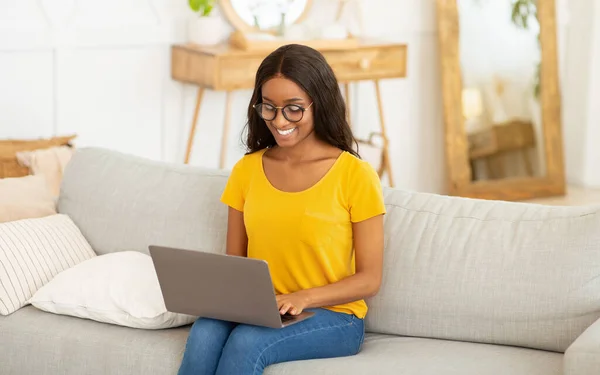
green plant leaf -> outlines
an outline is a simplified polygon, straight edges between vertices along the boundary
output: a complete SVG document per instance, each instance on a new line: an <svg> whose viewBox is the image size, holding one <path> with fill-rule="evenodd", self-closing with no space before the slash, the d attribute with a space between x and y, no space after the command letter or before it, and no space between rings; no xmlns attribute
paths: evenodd
<svg viewBox="0 0 600 375"><path fill-rule="evenodd" d="M209 16L213 9L213 5L212 4L208 4L204 7L203 16Z"/></svg>
<svg viewBox="0 0 600 375"><path fill-rule="evenodd" d="M215 1L216 0L188 0L188 3L191 9L195 12L199 13L200 16L206 16L210 15L214 7Z"/></svg>
<svg viewBox="0 0 600 375"><path fill-rule="evenodd" d="M537 17L537 0L512 0L511 3L512 8L511 13L511 20L516 26L524 29L528 29L529 25L529 20L531 16Z"/></svg>
<svg viewBox="0 0 600 375"><path fill-rule="evenodd" d="M539 62L536 67L536 69L534 77L534 96L536 99L539 98L540 94L541 86L541 76L540 78L541 72L541 62Z"/></svg>
<svg viewBox="0 0 600 375"><path fill-rule="evenodd" d="M200 8L204 2L203 0L188 0L189 5L191 9L195 12L197 12L201 9Z"/></svg>

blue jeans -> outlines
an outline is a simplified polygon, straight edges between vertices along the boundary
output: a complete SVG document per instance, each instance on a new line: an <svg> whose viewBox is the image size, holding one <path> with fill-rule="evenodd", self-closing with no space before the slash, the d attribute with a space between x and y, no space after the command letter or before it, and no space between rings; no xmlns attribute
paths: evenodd
<svg viewBox="0 0 600 375"><path fill-rule="evenodd" d="M352 315L334 312L324 309L310 309L315 313L314 317L281 329L276 329L240 324L205 318L200 318L193 324L187 342L182 362L178 374L183 375L261 375L265 368L272 364L290 361L349 356L358 354L364 338L364 321Z"/></svg>

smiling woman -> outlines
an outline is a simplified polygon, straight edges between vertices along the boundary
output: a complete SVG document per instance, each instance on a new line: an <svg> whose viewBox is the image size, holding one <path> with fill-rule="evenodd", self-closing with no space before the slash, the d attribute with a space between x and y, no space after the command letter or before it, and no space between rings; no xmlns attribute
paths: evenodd
<svg viewBox="0 0 600 375"><path fill-rule="evenodd" d="M247 154L235 164L221 199L229 208L227 235L227 254L264 260L268 264L281 315L299 315L306 309L316 314L285 329L259 328L208 319L198 319L192 328L179 374L261 374L265 367L278 362L354 355L359 352L364 336L364 319L368 310L365 299L377 293L381 282L383 255L383 217L385 210L379 177L371 165L360 159L354 148L355 142L347 120L345 104L333 71L319 51L300 45L287 45L278 49L265 58L257 72L254 92L248 108Z"/></svg>
<svg viewBox="0 0 600 375"><path fill-rule="evenodd" d="M298 45L288 45L278 49L264 60L257 72L255 82L255 89L248 112L248 131L247 147L251 153L277 144L275 137L277 133L275 129L287 130L298 127L298 137L313 136L331 146L358 156L354 149L356 143L347 120L346 106L333 71L321 53L309 47ZM290 104L295 105L285 109L282 116L276 116L279 110ZM291 117L295 109L295 117Z"/></svg>

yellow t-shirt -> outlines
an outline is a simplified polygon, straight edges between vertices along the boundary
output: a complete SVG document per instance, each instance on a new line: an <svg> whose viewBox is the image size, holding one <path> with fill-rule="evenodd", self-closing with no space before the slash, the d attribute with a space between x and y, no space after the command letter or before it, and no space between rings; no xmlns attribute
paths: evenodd
<svg viewBox="0 0 600 375"><path fill-rule="evenodd" d="M352 223L362 221L385 212L380 180L371 165L347 152L342 153L324 177L312 187L300 192L284 192L271 185L264 172L262 161L264 150L246 155L234 166L221 199L223 203L243 213L248 239L247 256L251 258L265 260L268 264L276 294L285 294L334 283L355 273ZM331 310L355 315L364 319L368 307L363 299L346 304L326 307Z"/></svg>

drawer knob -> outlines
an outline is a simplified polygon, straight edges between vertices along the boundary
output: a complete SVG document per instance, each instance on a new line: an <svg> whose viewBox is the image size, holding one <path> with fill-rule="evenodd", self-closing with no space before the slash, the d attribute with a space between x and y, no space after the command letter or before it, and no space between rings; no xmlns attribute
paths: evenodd
<svg viewBox="0 0 600 375"><path fill-rule="evenodd" d="M367 58L362 58L359 63L360 68L364 70L366 70L370 68L371 64L371 60Z"/></svg>

